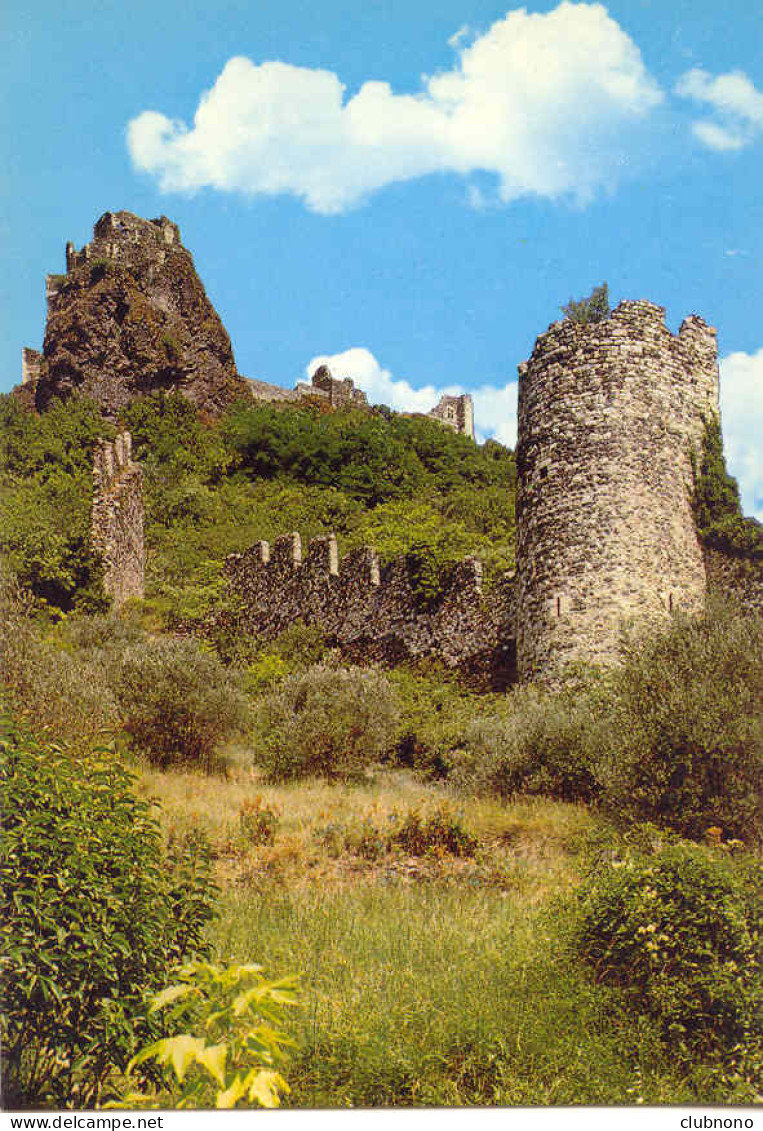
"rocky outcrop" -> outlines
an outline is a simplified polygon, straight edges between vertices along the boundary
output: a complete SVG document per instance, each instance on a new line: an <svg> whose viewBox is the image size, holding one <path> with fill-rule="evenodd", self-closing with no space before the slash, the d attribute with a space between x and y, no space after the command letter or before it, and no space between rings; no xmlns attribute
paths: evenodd
<svg viewBox="0 0 763 1131"><path fill-rule="evenodd" d="M24 386L33 385L35 406L42 411L53 398L78 394L92 396L113 419L135 397L158 390L180 392L204 411L216 414L237 397L248 395L246 382L237 373L230 340L197 275L190 252L182 246L178 226L165 217L148 221L125 211L104 214L95 225L93 241L77 251L70 242L66 249L66 274L47 276L48 314L42 359L38 360L33 351L25 351Z"/></svg>

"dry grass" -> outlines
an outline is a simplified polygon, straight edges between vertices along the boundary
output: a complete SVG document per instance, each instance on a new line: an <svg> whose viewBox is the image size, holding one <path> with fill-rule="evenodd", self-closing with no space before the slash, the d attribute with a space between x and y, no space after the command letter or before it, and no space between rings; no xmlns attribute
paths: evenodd
<svg viewBox="0 0 763 1131"><path fill-rule="evenodd" d="M293 888L317 885L341 888L380 883L410 884L428 882L485 887L519 895L533 903L572 884L577 877L576 855L596 822L585 807L531 798L506 804L496 800L457 798L436 785L422 783L403 770L382 770L364 783L351 785L312 780L276 785L264 784L256 770L233 765L225 776L210 776L181 769L164 771L142 765L137 786L140 795L157 802L157 814L168 836L181 837L202 830L213 850L217 880L224 889L233 886L263 888L275 881ZM480 842L475 857L456 858L441 852L413 858L398 852L382 852L370 859L340 846L343 836L365 821L379 830L387 828L391 814L428 813L444 806ZM269 810L279 817L273 843L254 844L242 831L241 815L249 805Z"/></svg>

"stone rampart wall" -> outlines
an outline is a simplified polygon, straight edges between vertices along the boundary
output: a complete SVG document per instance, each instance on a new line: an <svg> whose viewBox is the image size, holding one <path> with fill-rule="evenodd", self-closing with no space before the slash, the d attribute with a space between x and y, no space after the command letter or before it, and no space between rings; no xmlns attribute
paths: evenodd
<svg viewBox="0 0 763 1131"><path fill-rule="evenodd" d="M517 659L520 678L549 677L571 659L610 664L617 658L621 625L631 619L659 624L675 607L700 608L706 591L705 568L691 509L692 473L689 449L700 444L705 418L718 412L718 376L715 331L694 315L686 319L676 336L665 325L663 308L642 301L622 303L605 322L595 324L555 323L537 342L529 362L520 366L517 465Z"/></svg>
<svg viewBox="0 0 763 1131"><path fill-rule="evenodd" d="M93 547L102 559L104 570L104 590L112 599L114 606L118 607L131 597L143 598L145 561L144 540L144 507L141 469L131 458L131 436L125 431L113 443L104 440L95 450L93 475L94 485L91 522L91 538Z"/></svg>
<svg viewBox="0 0 763 1131"><path fill-rule="evenodd" d="M334 535L312 540L303 558L300 535L295 532L278 538L271 547L262 541L243 554L229 555L225 565L231 591L240 599L242 626L268 640L298 620L319 627L329 641L353 659L392 662L433 655L449 666L480 672L498 687L513 679L514 651L513 577L507 576L483 595L481 563L469 557L456 566L440 599L431 607L423 608L412 586L404 557L382 567L375 553L366 547L349 553L340 560Z"/></svg>

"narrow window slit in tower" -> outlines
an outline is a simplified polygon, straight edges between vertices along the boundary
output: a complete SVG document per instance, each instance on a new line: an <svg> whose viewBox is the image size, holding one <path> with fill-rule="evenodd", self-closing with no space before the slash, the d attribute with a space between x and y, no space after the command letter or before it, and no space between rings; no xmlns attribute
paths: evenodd
<svg viewBox="0 0 763 1131"><path fill-rule="evenodd" d="M556 597L556 613L557 617L561 617L561 597Z"/></svg>

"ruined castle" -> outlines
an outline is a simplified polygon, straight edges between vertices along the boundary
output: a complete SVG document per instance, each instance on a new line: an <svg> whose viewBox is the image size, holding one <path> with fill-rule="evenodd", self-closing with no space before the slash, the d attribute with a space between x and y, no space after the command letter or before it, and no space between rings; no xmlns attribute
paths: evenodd
<svg viewBox="0 0 763 1131"><path fill-rule="evenodd" d="M483 593L479 563L468 558L458 566L433 607L421 608L402 559L381 569L371 550L354 553L339 563L334 539L312 541L305 562L296 533L277 540L272 556L267 543L259 543L246 554L230 556L226 566L232 588L241 600L244 623L253 631L272 637L296 619L317 625L347 654L389 661L433 654L456 666L489 674L496 686L538 678L553 682L570 661L609 665L618 659L623 628L630 624L660 628L676 610L696 611L702 606L710 583L732 592L752 608L763 609L763 579L759 567L753 578L723 553L701 547L692 510L693 477L692 454L700 449L706 422L719 415L719 397L716 331L697 316L688 316L675 335L666 326L664 309L646 301L622 302L606 321L582 325L568 320L554 324L538 340L529 361L519 366L517 521L517 570Z"/></svg>
<svg viewBox="0 0 763 1131"><path fill-rule="evenodd" d="M126 211L106 212L94 225L92 241L77 250L70 241L65 248L66 273L46 277L46 326L43 349L22 348L22 382L13 392L29 405L43 410L53 398L82 393L96 400L107 417L116 421L120 411L136 397L154 391L179 392L207 413L218 413L233 401L247 397L284 406L313 398L335 409L369 407L366 395L347 377L335 377L326 365L318 366L309 383L299 382L291 389L243 376L237 371L230 340L197 275L190 252L183 246L178 226L164 216L149 221ZM458 397L444 396L428 417L474 439L472 400L468 394Z"/></svg>
<svg viewBox="0 0 763 1131"><path fill-rule="evenodd" d="M470 558L456 567L437 599L423 603L408 561L381 566L371 550L356 551L340 561L333 535L311 543L304 558L297 533L228 558L226 565L231 591L239 597L242 626L263 637L273 636L297 619L316 625L348 655L390 661L433 654L454 665L492 673L498 681L552 679L571 661L609 664L617 659L622 628L629 622L660 626L678 609L698 610L711 583L736 591L751 607L763 607L761 571L742 577L735 561L699 545L692 509L692 452L700 449L706 421L719 416L716 332L696 315L687 317L676 335L667 328L663 309L647 301L623 302L605 320L592 323L556 322L538 339L530 359L519 367L517 473L517 571L483 592L480 564ZM287 404L314 397L331 408L368 408L365 394L323 366L292 391L238 375L230 342L199 281L176 226L164 217L150 222L126 213L106 213L95 226L93 242L79 251L67 244L65 276L48 277L48 319L43 354L24 349L22 393L40 408L54 395L89 392L113 415L133 397L154 388L175 389L211 411L242 395ZM106 590L118 604L143 592L142 502L139 469L131 460L129 435L95 452L92 542L104 561ZM473 407L468 396L444 396L428 416L445 426L473 437Z"/></svg>

